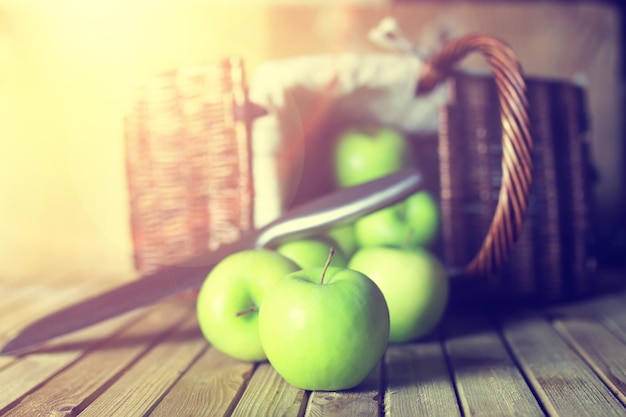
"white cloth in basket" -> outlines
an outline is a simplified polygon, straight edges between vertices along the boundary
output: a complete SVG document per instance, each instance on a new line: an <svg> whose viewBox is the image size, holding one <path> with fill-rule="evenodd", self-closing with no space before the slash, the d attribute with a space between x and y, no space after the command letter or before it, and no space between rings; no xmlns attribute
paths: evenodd
<svg viewBox="0 0 626 417"><path fill-rule="evenodd" d="M250 100L268 110L268 114L255 120L252 127L253 168L255 192L255 226L262 226L282 214L285 198L285 176L291 173L280 172L278 161L282 158L299 158L292 153L286 156L282 151L290 145L289 141L302 140L301 132L315 122L315 118L341 117L351 120L382 124L407 132L426 133L436 132L438 125L438 111L447 98L443 86L429 95L416 98L415 93L422 61L414 55L385 53L372 54L345 53L336 55L315 55L265 62L252 74L249 92ZM330 107L332 111L322 112Z"/></svg>

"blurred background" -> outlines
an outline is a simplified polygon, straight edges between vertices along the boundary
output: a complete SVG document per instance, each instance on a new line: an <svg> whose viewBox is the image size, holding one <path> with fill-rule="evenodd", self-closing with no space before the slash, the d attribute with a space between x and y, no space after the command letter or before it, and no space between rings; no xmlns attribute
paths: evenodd
<svg viewBox="0 0 626 417"><path fill-rule="evenodd" d="M626 256L624 137L624 8L620 1L510 1L504 0L462 1L303 1L242 0L223 2L204 0L100 0L0 0L0 280L40 279L86 279L123 280L137 275L133 265L124 146L124 118L133 104L135 88L148 78L179 67L198 65L234 55L243 58L248 75L267 60L319 53L382 51L367 40L367 32L385 16L394 16L410 39L428 52L436 50L445 39L476 31L503 39L517 52L527 74L576 82L586 87L593 161L598 175L593 189L598 221L598 261L608 266L622 265Z"/></svg>

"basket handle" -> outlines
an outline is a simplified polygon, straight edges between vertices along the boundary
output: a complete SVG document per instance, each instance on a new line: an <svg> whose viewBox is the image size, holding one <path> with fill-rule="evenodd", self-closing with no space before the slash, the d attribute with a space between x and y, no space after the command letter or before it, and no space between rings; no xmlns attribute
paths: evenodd
<svg viewBox="0 0 626 417"><path fill-rule="evenodd" d="M502 129L502 182L494 215L481 247L478 252L465 268L463 275L487 275L496 271L509 256L522 229L527 210L532 174L532 152L533 144L530 132L526 91L526 86L518 59L510 47L501 41L488 36L478 35L468 35L449 42L426 62L420 75L416 94L423 94L430 91L451 74L456 63L472 52L481 53L489 65L495 79L499 103Z"/></svg>

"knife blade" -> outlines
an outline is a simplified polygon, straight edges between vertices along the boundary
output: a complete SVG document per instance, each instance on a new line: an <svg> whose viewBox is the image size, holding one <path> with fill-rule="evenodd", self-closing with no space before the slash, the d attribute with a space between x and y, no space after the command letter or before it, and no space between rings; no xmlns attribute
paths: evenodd
<svg viewBox="0 0 626 417"><path fill-rule="evenodd" d="M143 277L57 311L34 322L24 328L1 349L0 355L12 355L22 353L45 342L139 308L153 304L183 292L198 289L214 266L230 254L243 250L260 247L270 247L283 241L320 233L334 226L351 222L364 215L400 201L421 189L423 180L420 173L412 167L363 184L335 191L287 211L283 216L263 227L249 232L234 242L222 245L213 251L208 251L177 264L165 267Z"/></svg>

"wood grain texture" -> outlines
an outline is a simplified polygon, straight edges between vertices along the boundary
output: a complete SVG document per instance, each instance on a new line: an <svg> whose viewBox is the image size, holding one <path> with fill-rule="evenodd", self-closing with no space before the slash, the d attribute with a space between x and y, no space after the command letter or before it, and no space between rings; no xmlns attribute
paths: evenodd
<svg viewBox="0 0 626 417"><path fill-rule="evenodd" d="M12 362L0 371L0 412L9 408L22 397L34 390L59 373L65 371L67 367L77 361L91 349L108 338L128 322L132 317L124 316L119 318L96 325L71 334L47 344L35 351L23 357L12 358Z"/></svg>
<svg viewBox="0 0 626 417"><path fill-rule="evenodd" d="M235 406L246 384L254 371L256 364L245 362L234 359L212 348L208 348L174 386L152 412L150 417L169 417L174 416L187 417L218 416L227 415Z"/></svg>
<svg viewBox="0 0 626 417"><path fill-rule="evenodd" d="M3 345L18 333L21 329L46 313L63 305L70 299L76 296L80 291L74 288L71 288L59 291L53 291L50 287L37 283L22 283L22 285L17 285L17 283L0 281L0 294L2 294L2 301L0 304L0 317L2 317L2 324L0 328L0 345ZM16 358L12 356L0 356L0 371L15 362Z"/></svg>
<svg viewBox="0 0 626 417"><path fill-rule="evenodd" d="M626 292L548 308L530 308L523 313L511 314L493 312L493 320L479 312L449 315L440 333L414 343L389 346L383 361L360 387L342 392L311 392L293 388L266 363L256 364L237 361L210 347L199 332L193 299L181 297L73 333L46 344L27 355L1 358L0 365L0 413L3 417L62 416L269 416L279 415L299 417L322 416L462 416L505 415L595 416L626 416ZM37 307L19 306L41 292L41 288L0 284L0 288L17 295L13 302L0 305L0 313L22 312L0 323L0 333L8 331L8 327L35 319ZM82 298L82 292L60 289L49 294L56 298L43 311L60 300L67 302Z"/></svg>
<svg viewBox="0 0 626 417"><path fill-rule="evenodd" d="M194 309L188 305L184 311L187 315L186 320L155 345L105 391L90 404L80 415L84 417L89 416L118 416L123 417L142 416L150 412L170 388L189 367L206 346L206 341L200 336Z"/></svg>
<svg viewBox="0 0 626 417"><path fill-rule="evenodd" d="M602 322L605 326L626 344L626 292L616 294L596 298L584 304L585 308Z"/></svg>
<svg viewBox="0 0 626 417"><path fill-rule="evenodd" d="M0 375L0 386L2 386L0 393L0 411L9 407L25 395L47 380L79 357L82 352L76 351L69 351L61 353L28 356L5 369Z"/></svg>
<svg viewBox="0 0 626 417"><path fill-rule="evenodd" d="M232 414L232 417L265 416L301 416L307 400L307 393L290 385L273 369L269 363L266 362L259 365L251 378L247 388L240 399Z"/></svg>
<svg viewBox="0 0 626 417"><path fill-rule="evenodd" d="M2 288L2 292L5 296L0 307L0 313L3 319L2 328L0 331L0 344L4 344L10 338L14 336L24 327L36 319L68 304L72 301L80 297L84 292L84 287L72 287L54 290L49 287L41 285L30 285L18 288Z"/></svg>
<svg viewBox="0 0 626 417"><path fill-rule="evenodd" d="M449 358L459 399L464 415L479 416L514 416L527 417L545 415L502 342L496 330L483 315L471 315L457 318L447 323L446 330L445 348Z"/></svg>
<svg viewBox="0 0 626 417"><path fill-rule="evenodd" d="M562 311L552 324L559 333L587 363L620 401L626 406L626 344L593 318L580 308L569 308Z"/></svg>
<svg viewBox="0 0 626 417"><path fill-rule="evenodd" d="M187 310L178 303L168 303L148 311L141 318L107 340L100 346L49 380L40 388L27 396L15 407L5 414L9 416L72 416L83 410L87 405L107 389L107 387L160 339L164 334L186 316ZM59 349L71 349L66 345L61 345Z"/></svg>
<svg viewBox="0 0 626 417"><path fill-rule="evenodd" d="M613 416L625 416L626 411L616 398L587 365L566 343L543 317L535 313L525 313L502 318L503 332L509 346L530 384L550 416L576 416L580 417Z"/></svg>
<svg viewBox="0 0 626 417"><path fill-rule="evenodd" d="M352 389L338 392L333 392L315 391L310 394L309 402L305 416L308 417L349 417L372 416L378 416L382 407L383 396L381 394L381 367L379 363L360 385Z"/></svg>
<svg viewBox="0 0 626 417"><path fill-rule="evenodd" d="M387 383L384 400L385 417L400 416L456 417L461 415L447 363L444 351L438 340L427 340L417 343L397 345L389 345L385 358L386 378Z"/></svg>

